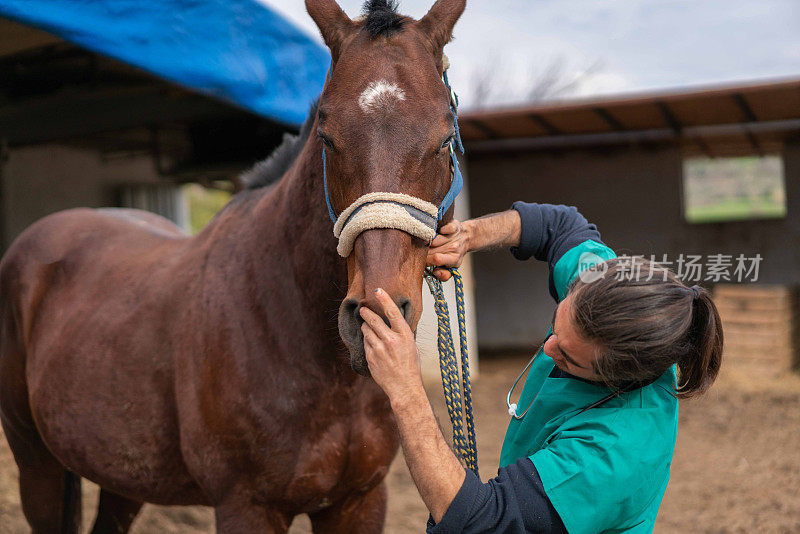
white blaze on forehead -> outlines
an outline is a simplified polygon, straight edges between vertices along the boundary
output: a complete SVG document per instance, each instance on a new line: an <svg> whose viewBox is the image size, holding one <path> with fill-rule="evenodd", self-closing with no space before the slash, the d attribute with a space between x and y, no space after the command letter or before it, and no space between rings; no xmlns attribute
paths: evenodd
<svg viewBox="0 0 800 534"><path fill-rule="evenodd" d="M364 112L370 112L382 107L386 106L397 100L404 101L406 97L405 93L397 84L383 80L371 82L359 97L358 101L359 105Z"/></svg>

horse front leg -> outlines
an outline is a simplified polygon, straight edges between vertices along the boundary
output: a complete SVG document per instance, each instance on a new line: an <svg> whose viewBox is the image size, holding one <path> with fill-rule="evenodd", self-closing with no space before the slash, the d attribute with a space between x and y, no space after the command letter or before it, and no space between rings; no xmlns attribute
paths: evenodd
<svg viewBox="0 0 800 534"><path fill-rule="evenodd" d="M314 532L321 534L374 534L383 532L386 510L387 496L385 483L383 481L366 493L354 495L341 502L314 514L309 514Z"/></svg>
<svg viewBox="0 0 800 534"><path fill-rule="evenodd" d="M256 504L250 496L243 496L227 500L222 504L215 506L216 534L251 534L255 532L269 534L282 534L287 532L292 518L281 512Z"/></svg>

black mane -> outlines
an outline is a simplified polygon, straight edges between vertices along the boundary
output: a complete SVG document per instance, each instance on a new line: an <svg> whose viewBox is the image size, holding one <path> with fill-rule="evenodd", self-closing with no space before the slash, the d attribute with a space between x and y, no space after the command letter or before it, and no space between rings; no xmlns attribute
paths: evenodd
<svg viewBox="0 0 800 534"><path fill-rule="evenodd" d="M252 168L241 175L240 180L246 189L255 189L266 186L278 181L286 172L298 157L310 135L310 131L316 116L319 101L315 101L312 105L308 115L298 134L285 133L281 144L265 159L255 164Z"/></svg>
<svg viewBox="0 0 800 534"><path fill-rule="evenodd" d="M363 7L364 22L363 31L367 31L372 38L376 38L380 36L390 36L402 30L403 25L408 19L397 12L398 4L397 0L366 0Z"/></svg>

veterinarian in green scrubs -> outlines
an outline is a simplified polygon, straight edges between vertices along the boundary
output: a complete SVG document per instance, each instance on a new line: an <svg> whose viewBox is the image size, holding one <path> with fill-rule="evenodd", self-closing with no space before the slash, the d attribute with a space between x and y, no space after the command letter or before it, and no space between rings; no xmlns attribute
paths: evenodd
<svg viewBox="0 0 800 534"><path fill-rule="evenodd" d="M652 532L659 505L667 485L671 460L676 438L678 418L678 401L673 395L676 385L675 369L671 367L652 384L612 398L596 408L583 409L607 397L609 388L601 383L574 379L554 371L554 362L541 348L528 374L518 405L519 412L530 406L525 416L511 418L501 452L500 467L507 466L522 458L529 458L535 467L547 495L569 532L597 532L607 526L631 532ZM616 257L611 249L593 240L586 240L570 249L554 266L553 281L559 296L566 295L568 286L578 275L581 268L589 267L594 259L601 261Z"/></svg>
<svg viewBox="0 0 800 534"><path fill-rule="evenodd" d="M472 471L463 468L444 440L424 391L413 334L388 294L378 289L377 296L390 327L373 311L363 307L365 350L373 378L385 391L396 415L406 462L430 514L427 532L538 532L543 533L652 532L666 487L677 433L678 399L702 393L714 382L721 362L722 334L718 313L708 293L698 286L687 287L666 269L640 258L619 258L602 241L596 227L571 207L517 202L509 211L443 227L429 250L428 264L445 267L458 266L467 252L508 246L515 258L547 261L550 267L549 291L558 304L542 346L511 388L514 394L522 387L518 401L509 404L510 421L503 443L497 477L483 484ZM450 272L437 268L437 276L447 280Z"/></svg>

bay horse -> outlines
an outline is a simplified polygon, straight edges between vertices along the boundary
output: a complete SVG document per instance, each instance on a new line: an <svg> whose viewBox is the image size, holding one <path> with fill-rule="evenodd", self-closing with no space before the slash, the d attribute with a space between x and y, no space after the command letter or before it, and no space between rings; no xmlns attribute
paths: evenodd
<svg viewBox="0 0 800 534"><path fill-rule="evenodd" d="M306 6L332 54L331 72L319 102L296 141L247 175L251 185L238 195L196 236L188 237L164 218L136 210L78 209L53 214L32 225L16 239L0 262L0 418L20 472L20 493L24 513L35 533L78 532L80 525L80 479L87 478L102 487L93 532L127 532L143 503L213 506L219 533L285 532L296 514L308 514L317 533L381 532L386 504L385 475L398 447L398 435L387 398L369 377L359 326L359 306L380 310L372 292L379 285L395 298L413 329L419 321L427 242L396 229L371 229L360 234L347 258L337 256L323 183L323 145L326 149L327 185L332 206L338 211L371 190L404 193L439 204L451 185L446 147L455 127L443 78L443 50L466 0L438 0L420 21L398 14L391 0L369 0L362 19L351 20L333 0L306 0Z"/></svg>

